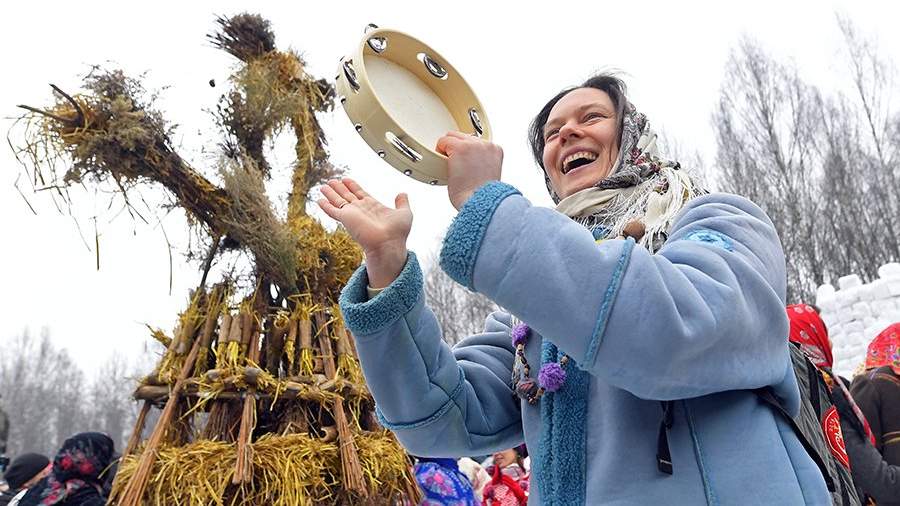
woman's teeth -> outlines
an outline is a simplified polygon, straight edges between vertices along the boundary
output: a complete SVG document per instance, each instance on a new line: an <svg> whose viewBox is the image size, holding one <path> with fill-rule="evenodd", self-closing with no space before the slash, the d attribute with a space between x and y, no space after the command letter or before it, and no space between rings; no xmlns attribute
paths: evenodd
<svg viewBox="0 0 900 506"><path fill-rule="evenodd" d="M570 155L565 158L562 165L562 171L564 175L573 169L587 164L597 159L598 158L597 154L587 151L580 151L582 152L577 152Z"/></svg>

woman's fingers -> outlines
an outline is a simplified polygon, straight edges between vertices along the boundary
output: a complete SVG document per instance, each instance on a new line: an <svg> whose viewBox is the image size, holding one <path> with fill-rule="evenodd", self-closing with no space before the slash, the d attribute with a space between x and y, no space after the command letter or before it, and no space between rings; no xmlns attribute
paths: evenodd
<svg viewBox="0 0 900 506"><path fill-rule="evenodd" d="M321 186L321 191L323 195L328 201L332 206L339 208L345 202L349 202L348 200L339 195L337 191L329 185Z"/></svg>
<svg viewBox="0 0 900 506"><path fill-rule="evenodd" d="M347 202L351 202L355 200L359 200L347 186L342 181L338 180L328 180L328 187L332 188L342 199ZM340 207L340 202L337 202L338 206Z"/></svg>
<svg viewBox="0 0 900 506"><path fill-rule="evenodd" d="M468 141L477 140L477 138L459 131L449 131L439 139L436 147L436 151L449 157L460 144Z"/></svg>
<svg viewBox="0 0 900 506"><path fill-rule="evenodd" d="M363 190L363 188L354 180L346 177L341 180L347 188L351 191L354 196L361 200L369 196L369 194Z"/></svg>
<svg viewBox="0 0 900 506"><path fill-rule="evenodd" d="M455 147L459 144L460 140L458 137L448 135L453 132L451 132L444 136L439 139L435 148L437 152L449 157L452 156Z"/></svg>
<svg viewBox="0 0 900 506"><path fill-rule="evenodd" d="M330 217L335 220L340 222L338 216L340 209L335 206L327 199L320 199L316 202L322 210Z"/></svg>
<svg viewBox="0 0 900 506"><path fill-rule="evenodd" d="M405 193L399 193L395 198L395 209L409 209L410 207L408 195Z"/></svg>

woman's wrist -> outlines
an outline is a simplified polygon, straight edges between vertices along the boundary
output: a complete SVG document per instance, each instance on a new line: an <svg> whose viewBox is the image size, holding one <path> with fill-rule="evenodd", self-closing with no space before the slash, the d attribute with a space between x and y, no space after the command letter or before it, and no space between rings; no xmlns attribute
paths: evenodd
<svg viewBox="0 0 900 506"><path fill-rule="evenodd" d="M368 277L368 286L374 289L379 289L384 288L391 284L399 275L406 264L408 253L405 242L400 244L386 244L377 249L365 251L366 261L366 269Z"/></svg>
<svg viewBox="0 0 900 506"><path fill-rule="evenodd" d="M481 185L478 186L478 187L471 189L466 190L450 196L451 203L457 211L460 211L464 205Z"/></svg>

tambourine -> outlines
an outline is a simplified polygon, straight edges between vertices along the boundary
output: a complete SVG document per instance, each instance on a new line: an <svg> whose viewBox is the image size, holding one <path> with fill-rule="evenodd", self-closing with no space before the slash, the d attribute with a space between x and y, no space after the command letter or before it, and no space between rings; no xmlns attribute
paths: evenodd
<svg viewBox="0 0 900 506"><path fill-rule="evenodd" d="M487 140L491 140L491 129L481 104L459 72L434 50L420 41L402 32L369 26L355 52L341 60L336 86L340 102L357 131L378 156L409 177L433 185L444 185L447 181L447 157L435 151L437 140L451 130L472 134Z"/></svg>

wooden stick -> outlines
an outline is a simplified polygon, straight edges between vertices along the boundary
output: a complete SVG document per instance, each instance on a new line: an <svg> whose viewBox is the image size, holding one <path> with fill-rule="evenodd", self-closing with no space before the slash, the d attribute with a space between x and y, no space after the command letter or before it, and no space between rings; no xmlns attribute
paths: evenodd
<svg viewBox="0 0 900 506"><path fill-rule="evenodd" d="M146 422L146 418L152 405L152 404L149 400L145 400L137 419L132 433L122 457L130 455L134 451L141 440L141 436L143 432Z"/></svg>
<svg viewBox="0 0 900 506"><path fill-rule="evenodd" d="M299 347L297 347L296 360L295 358L296 371L291 371L304 375L313 373L316 367L312 367L311 370L304 370L303 363L303 350L313 350L312 333L312 324L310 320L306 318L301 318L298 324L299 340ZM314 353L310 354L314 357Z"/></svg>
<svg viewBox="0 0 900 506"><path fill-rule="evenodd" d="M218 341L221 343L226 342L230 333L231 326L232 320L232 315L227 310L222 317L222 321L219 330Z"/></svg>
<svg viewBox="0 0 900 506"><path fill-rule="evenodd" d="M349 491L354 492L363 497L368 496L357 448L345 413L343 399L339 398L334 401L333 408L333 415L338 431L343 480L344 484ZM337 370L331 344L331 338L326 330L326 325L321 313L316 313L318 339L321 349L326 377L330 379L335 379Z"/></svg>
<svg viewBox="0 0 900 506"><path fill-rule="evenodd" d="M231 320L231 324L230 331L228 335L227 341L232 342L236 342L240 343L241 341L242 332L241 328L242 322L242 317L240 313L233 315Z"/></svg>
<svg viewBox="0 0 900 506"><path fill-rule="evenodd" d="M242 331L241 336L241 343L245 346L249 346L252 334L255 329L255 323L253 315L249 312L242 312L241 315L241 327ZM248 354L249 357L249 351Z"/></svg>
<svg viewBox="0 0 900 506"><path fill-rule="evenodd" d="M256 424L256 386L250 386L247 391L244 400L241 422L237 443L235 468L232 480L232 484L249 483L252 479L252 448L251 444L252 434ZM247 354L248 359L255 363L259 358L259 332L256 328L255 320L249 313L245 313L241 323L246 323L249 348Z"/></svg>
<svg viewBox="0 0 900 506"><path fill-rule="evenodd" d="M266 353L267 351L265 368L276 377L279 376L279 370L285 346L285 335L289 333L294 334L287 338L294 342L296 338L296 327L293 320L288 320L287 324L280 326L273 324L265 343Z"/></svg>
<svg viewBox="0 0 900 506"><path fill-rule="evenodd" d="M350 348L348 343L346 334L343 332L343 328L341 327L336 330L338 330L337 335L340 337L335 341L336 347L336 351L338 356L348 354Z"/></svg>
<svg viewBox="0 0 900 506"><path fill-rule="evenodd" d="M286 390L279 395L277 399L325 399L324 395L331 392L336 392L349 397L359 397L369 399L369 392L363 387L338 379L336 380L327 380L319 384L308 381L299 382L293 381L286 381L284 385ZM165 402L171 393L170 387L163 385L144 385L135 390L133 395L135 399L149 401L153 403ZM196 384L186 383L185 387L181 392L181 397L205 398L210 394L198 388ZM216 394L212 402L242 399L242 393L234 390L225 390ZM261 400L267 400L275 397L267 393L258 393L257 397Z"/></svg>
<svg viewBox="0 0 900 506"><path fill-rule="evenodd" d="M200 336L200 345L202 350L209 350L211 346L212 338L215 331L219 316L219 312L220 294L221 290L218 284L212 291L209 297L209 302L206 316ZM200 364L196 364L194 374L198 375L204 372L208 366L208 359L206 363ZM203 355L208 358L208 352Z"/></svg>
<svg viewBox="0 0 900 506"><path fill-rule="evenodd" d="M137 468L123 491L123 499L118 503L123 506L139 506L149 481L151 468L156 458L159 445L171 420L180 397L181 392L189 375L193 368L200 346L200 340L196 339L174 385L161 415L141 455Z"/></svg>

